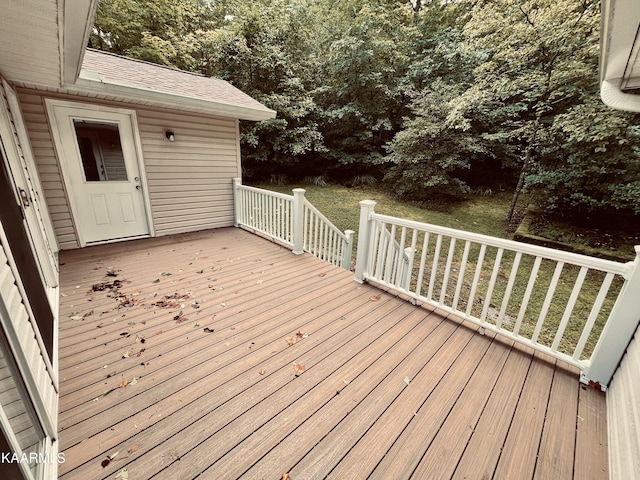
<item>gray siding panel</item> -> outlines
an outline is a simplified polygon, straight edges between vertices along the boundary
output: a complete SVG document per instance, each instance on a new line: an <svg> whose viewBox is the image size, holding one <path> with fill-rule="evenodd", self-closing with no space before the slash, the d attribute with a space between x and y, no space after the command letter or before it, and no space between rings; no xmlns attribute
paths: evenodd
<svg viewBox="0 0 640 480"><path fill-rule="evenodd" d="M151 205L151 214L157 236L233 225L233 211L232 178L240 176L236 120L187 113L166 111L136 105L99 101L92 102L119 108L132 109L136 111L144 165ZM22 88L18 90L25 120L60 249L71 249L79 246L56 155L47 120L44 98L57 98L72 101L88 101L84 97L55 94ZM176 139L173 143L165 139L165 130L173 131Z"/></svg>
<svg viewBox="0 0 640 480"><path fill-rule="evenodd" d="M610 384L607 393L607 401L609 436L610 477L614 480L640 479L640 328L632 340L623 359Z"/></svg>

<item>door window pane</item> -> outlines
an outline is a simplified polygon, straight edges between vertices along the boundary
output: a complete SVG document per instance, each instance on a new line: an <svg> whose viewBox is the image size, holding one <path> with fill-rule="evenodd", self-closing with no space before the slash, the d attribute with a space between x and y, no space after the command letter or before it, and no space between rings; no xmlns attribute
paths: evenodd
<svg viewBox="0 0 640 480"><path fill-rule="evenodd" d="M101 123L78 120L74 120L74 125L86 181L90 182L97 181L128 181L124 156L117 124Z"/></svg>

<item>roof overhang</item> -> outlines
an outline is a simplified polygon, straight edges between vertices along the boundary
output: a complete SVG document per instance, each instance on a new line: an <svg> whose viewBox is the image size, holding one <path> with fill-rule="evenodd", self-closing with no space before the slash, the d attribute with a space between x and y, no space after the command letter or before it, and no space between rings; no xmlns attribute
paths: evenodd
<svg viewBox="0 0 640 480"><path fill-rule="evenodd" d="M636 112L640 112L640 11L637 0L602 0L600 71L601 96L604 103L612 108Z"/></svg>
<svg viewBox="0 0 640 480"><path fill-rule="evenodd" d="M22 82L52 87L60 87L67 83L72 83L78 76L99 0L15 0L4 6L0 20L0 73L7 79L14 82Z"/></svg>
<svg viewBox="0 0 640 480"><path fill-rule="evenodd" d="M128 103L152 106L162 108L174 109L209 115L215 114L219 116L237 118L236 119L257 121L275 118L276 112L263 106L259 107L248 107L225 102L207 100L197 97L167 93L138 86L134 87L116 82L105 80L92 72L83 70L74 85L69 85L64 89L69 92L84 95L88 94L106 100L124 101Z"/></svg>

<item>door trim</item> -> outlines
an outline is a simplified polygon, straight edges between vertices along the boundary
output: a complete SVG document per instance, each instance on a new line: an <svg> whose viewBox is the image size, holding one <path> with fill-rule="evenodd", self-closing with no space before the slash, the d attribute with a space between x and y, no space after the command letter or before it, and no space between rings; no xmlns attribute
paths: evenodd
<svg viewBox="0 0 640 480"><path fill-rule="evenodd" d="M117 114L129 117L132 129L133 147L139 172L147 225L149 230L149 236L154 237L155 231L152 219L147 177L144 166L141 139L135 110L111 107L101 105L46 98L45 103L57 157L62 176L67 199L71 213L71 217L77 238L80 247L121 240L119 239L112 239L101 241L86 241L82 234L81 221L77 216L78 208L75 197L71 192L71 186L69 169L73 168L65 157L63 147L63 141L55 112L56 108L71 109L78 112L78 116L90 117L97 112L105 112L111 114Z"/></svg>

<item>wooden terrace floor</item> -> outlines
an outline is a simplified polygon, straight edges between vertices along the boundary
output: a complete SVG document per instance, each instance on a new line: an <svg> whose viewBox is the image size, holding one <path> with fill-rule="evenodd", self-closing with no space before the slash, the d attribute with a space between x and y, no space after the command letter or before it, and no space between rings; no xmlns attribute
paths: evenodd
<svg viewBox="0 0 640 480"><path fill-rule="evenodd" d="M329 478L344 479L602 479L608 478L605 395L581 385L574 370L503 339L480 335L472 325L424 307L416 306L373 286L354 283L353 274L307 255L297 256L277 245L240 229L230 228L99 246L61 253L60 398L60 450L66 457L59 471L61 479L131 479L279 479L287 472L293 480ZM107 276L109 266L117 276Z"/></svg>

